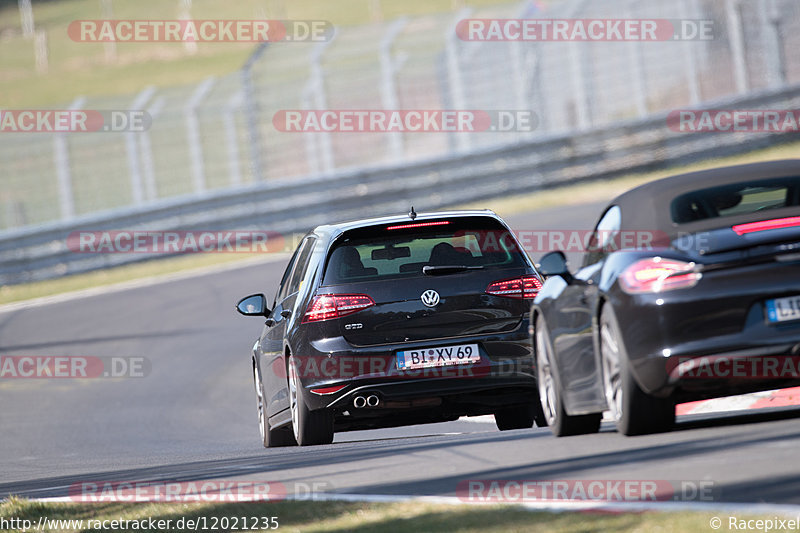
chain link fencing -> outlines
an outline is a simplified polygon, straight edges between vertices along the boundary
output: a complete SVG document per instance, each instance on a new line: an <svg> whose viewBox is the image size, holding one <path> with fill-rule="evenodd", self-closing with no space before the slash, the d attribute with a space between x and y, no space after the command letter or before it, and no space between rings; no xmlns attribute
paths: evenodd
<svg viewBox="0 0 800 533"><path fill-rule="evenodd" d="M64 104L72 109L145 110L152 120L146 131L81 133L3 133L0 142L4 171L0 179L0 233L47 223L76 221L87 215L144 207L175 199L204 198L269 182L289 182L311 177L335 179L341 173L415 163L582 132L675 109L690 109L724 98L792 86L800 81L800 39L800 4L794 0L677 0L669 3L656 0L565 0L544 5L531 1L442 14L413 17L355 27L338 27L330 39L319 42L280 42L259 44L247 64L235 73L183 87L149 87L137 94L103 98L80 98ZM712 21L711 39L655 41L469 41L459 37L458 24L465 19L655 19L682 21ZM335 131L281 132L274 117L284 110L430 110L531 111L536 118L533 128L483 132Z"/></svg>

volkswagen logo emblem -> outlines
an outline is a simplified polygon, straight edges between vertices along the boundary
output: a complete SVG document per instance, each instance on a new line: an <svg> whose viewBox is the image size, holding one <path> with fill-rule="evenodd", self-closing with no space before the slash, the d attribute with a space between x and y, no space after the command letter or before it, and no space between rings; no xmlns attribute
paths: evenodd
<svg viewBox="0 0 800 533"><path fill-rule="evenodd" d="M425 290L421 296L421 300L424 305L428 307L434 307L439 304L440 300L439 294L434 290Z"/></svg>

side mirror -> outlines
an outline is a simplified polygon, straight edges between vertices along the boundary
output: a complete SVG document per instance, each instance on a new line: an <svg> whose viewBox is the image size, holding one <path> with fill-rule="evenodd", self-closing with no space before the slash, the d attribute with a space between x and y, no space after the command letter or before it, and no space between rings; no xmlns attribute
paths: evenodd
<svg viewBox="0 0 800 533"><path fill-rule="evenodd" d="M239 313L246 316L268 316L270 312L266 306L266 297L262 294L254 294L242 298L237 304L236 308Z"/></svg>
<svg viewBox="0 0 800 533"><path fill-rule="evenodd" d="M563 252L559 251L554 251L546 254L540 259L539 266L539 272L545 277L556 276L571 277L567 264L566 258Z"/></svg>

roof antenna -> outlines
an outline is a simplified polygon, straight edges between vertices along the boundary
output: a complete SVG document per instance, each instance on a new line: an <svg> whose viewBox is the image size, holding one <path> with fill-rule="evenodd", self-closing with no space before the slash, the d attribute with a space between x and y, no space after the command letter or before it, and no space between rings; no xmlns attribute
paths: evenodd
<svg viewBox="0 0 800 533"><path fill-rule="evenodd" d="M412 204L410 212L409 211L408 215L413 221L417 216L417 214L414 209L413 205Z"/></svg>

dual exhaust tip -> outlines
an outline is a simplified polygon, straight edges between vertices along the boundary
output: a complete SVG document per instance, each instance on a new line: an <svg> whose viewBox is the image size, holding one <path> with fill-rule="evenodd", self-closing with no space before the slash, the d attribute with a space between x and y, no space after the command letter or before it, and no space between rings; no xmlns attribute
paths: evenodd
<svg viewBox="0 0 800 533"><path fill-rule="evenodd" d="M372 394L367 396L363 396L359 395L354 398L353 402L354 408L375 407L380 406L380 399L376 394Z"/></svg>

